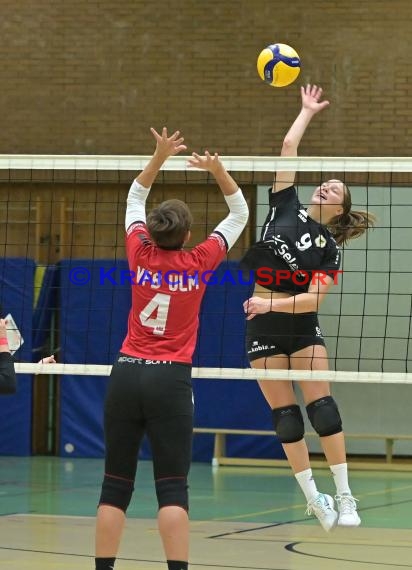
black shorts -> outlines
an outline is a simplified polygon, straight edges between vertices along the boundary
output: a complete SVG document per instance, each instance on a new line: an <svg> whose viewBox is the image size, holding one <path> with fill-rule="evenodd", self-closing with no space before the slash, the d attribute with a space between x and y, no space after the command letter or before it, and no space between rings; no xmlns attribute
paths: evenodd
<svg viewBox="0 0 412 570"><path fill-rule="evenodd" d="M283 354L288 356L304 348L314 345L325 345L324 339L319 324L317 313L286 313L268 312L268 313L257 315L247 323L246 334L246 348L250 362L259 358Z"/></svg>
<svg viewBox="0 0 412 570"><path fill-rule="evenodd" d="M112 369L105 403L104 424L106 452L105 471L113 475L131 480L135 478L138 455L143 436L147 435L151 447L155 479L170 477L187 477L191 461L193 429L193 401L190 365L171 362L146 360L120 354Z"/></svg>

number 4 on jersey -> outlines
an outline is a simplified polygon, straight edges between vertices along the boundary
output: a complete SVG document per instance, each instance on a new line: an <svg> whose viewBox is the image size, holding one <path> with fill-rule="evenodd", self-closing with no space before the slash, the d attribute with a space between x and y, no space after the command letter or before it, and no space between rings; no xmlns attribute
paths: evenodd
<svg viewBox="0 0 412 570"><path fill-rule="evenodd" d="M157 293L142 310L139 315L141 323L144 326L153 328L153 334L158 335L163 335L165 331L171 296L166 294Z"/></svg>

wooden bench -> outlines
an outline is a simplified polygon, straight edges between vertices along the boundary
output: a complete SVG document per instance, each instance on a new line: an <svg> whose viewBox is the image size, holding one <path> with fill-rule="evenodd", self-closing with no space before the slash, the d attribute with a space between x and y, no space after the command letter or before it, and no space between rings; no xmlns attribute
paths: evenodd
<svg viewBox="0 0 412 570"><path fill-rule="evenodd" d="M226 435L251 436L269 436L274 437L274 431L268 430L240 429L218 428L210 428L194 427L194 434L210 434L214 435L214 448L212 465L216 466L223 465L227 465L270 466L284 466L288 463L283 459L269 459L230 457L226 455ZM412 441L412 435L395 435L364 433L345 433L345 439L370 440L383 440L385 443L385 463L380 465L385 465L386 469L394 467L393 458L393 450L395 441L402 440L407 440ZM350 461L352 467L363 468L371 468L371 462ZM314 461L310 463L315 467L322 467L326 466L325 461ZM305 437L318 437L316 433L312 432L306 432Z"/></svg>

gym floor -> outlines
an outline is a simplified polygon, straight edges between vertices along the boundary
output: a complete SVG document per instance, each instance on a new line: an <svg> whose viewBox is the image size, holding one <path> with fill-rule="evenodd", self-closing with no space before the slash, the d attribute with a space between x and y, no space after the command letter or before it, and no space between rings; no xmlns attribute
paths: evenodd
<svg viewBox="0 0 412 570"><path fill-rule="evenodd" d="M362 526L356 529L337 529L327 535L316 520L307 517L304 498L288 468L213 467L199 463L192 466L190 477L191 555L190 567L200 570L240 569L257 570L371 570L392 570L412 567L412 545L411 536L412 472L382 471L352 471L350 480L353 494L358 498ZM0 457L0 568L24 570L93 569L94 520L103 472L103 461L99 459L67 459L52 457ZM151 463L143 460L139 465L135 492L128 514L128 520L115 570L165 570L166 566L156 526L156 505ZM333 482L327 469L314 470L319 490L333 495Z"/></svg>

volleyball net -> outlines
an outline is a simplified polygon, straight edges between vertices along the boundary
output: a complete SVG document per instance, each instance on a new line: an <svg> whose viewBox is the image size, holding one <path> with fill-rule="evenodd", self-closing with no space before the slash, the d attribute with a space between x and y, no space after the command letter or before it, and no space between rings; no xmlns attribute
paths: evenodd
<svg viewBox="0 0 412 570"><path fill-rule="evenodd" d="M409 434L408 420L412 399L409 386L412 378L411 362L412 262L411 244L412 160L405 158L308 158L222 157L224 163L243 190L251 210L248 225L207 286L201 309L198 338L193 363L196 427L271 429L270 414L254 379L330 380L349 431L380 434ZM151 157L81 156L0 156L0 301L2 316L8 316L19 384L17 396L0 399L0 454L57 453L64 456L103 456L102 411L108 376L125 335L132 293L124 247L126 198L132 180ZM308 205L312 192L321 182L335 177L345 182L351 190L353 209L370 210L378 219L377 226L343 248L342 272L320 307L319 317L329 356L331 371L250 370L245 350L245 316L242 303L252 295L253 283L239 270L239 260L250 245L258 239L268 210L268 191L276 171L297 170L296 185L300 201ZM148 198L147 210L172 196L188 203L194 217L190 247L203 240L227 213L227 207L213 178L205 172L188 169L186 157L173 157L165 163ZM235 454L250 454L250 446L264 457L273 457L273 441L262 442L248 437L235 442ZM211 457L213 443L206 434L196 436L193 459L201 461ZM350 452L381 453L380 441L367 444L350 440ZM38 365L38 360L54 352L58 364ZM410 455L407 439L397 448ZM279 443L276 454L283 456Z"/></svg>
<svg viewBox="0 0 412 570"><path fill-rule="evenodd" d="M130 301L130 292L124 248L124 217L127 193L131 181L149 160L149 156L54 156L13 155L0 157L1 211L0 245L3 257L0 278L0 292L4 315L10 314L28 349L32 344L33 358L16 351L17 371L37 371L22 360L36 361L50 351L58 353L59 364L48 367L48 374L107 374L124 335ZM337 157L320 158L222 157L223 162L244 191L250 208L250 219L246 229L207 288L194 363L194 376L254 379L262 376L262 372L249 370L244 352L244 315L241 303L254 291L249 282L240 276L238 262L243 253L258 237L267 212L267 192L275 171L296 170L298 194L301 202L306 205L314 188L324 180L337 177L350 187L354 209L368 209L378 217L377 227L344 247L342 271L320 309L320 321L327 345L332 371L324 374L332 380L370 382L410 382L411 346L411 227L410 216L412 176L412 161L407 158L359 158ZM205 238L226 213L226 206L213 178L207 173L188 168L186 157L172 157L164 165L149 196L147 209L172 196L188 203L195 217L190 247ZM287 371L287 378L314 378L315 374L303 375L299 372ZM264 371L265 378L281 378L279 371ZM19 301L15 295L8 299L13 288L21 293ZM339 376L336 372L357 372Z"/></svg>

